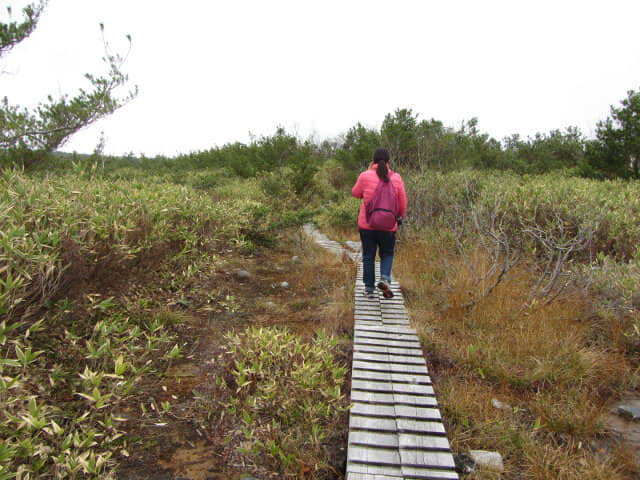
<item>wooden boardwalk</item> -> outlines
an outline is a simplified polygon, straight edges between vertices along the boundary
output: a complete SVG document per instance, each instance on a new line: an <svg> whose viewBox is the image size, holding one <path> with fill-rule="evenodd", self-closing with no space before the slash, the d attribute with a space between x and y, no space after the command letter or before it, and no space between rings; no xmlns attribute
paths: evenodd
<svg viewBox="0 0 640 480"><path fill-rule="evenodd" d="M391 288L395 295L393 299L384 299L380 293L374 298L367 298L364 294L361 259L356 245L348 245L349 249L345 249L316 230L308 224L304 230L321 245L337 254L348 254L358 265L355 293L355 315L351 397L352 407L350 411L346 480L458 479L453 458L419 341L415 330L411 329L398 283L392 281ZM379 264L376 264L376 278L379 278Z"/></svg>
<svg viewBox="0 0 640 480"><path fill-rule="evenodd" d="M356 282L354 342L351 401L346 480L437 479L458 479L454 462L416 331L411 329L398 283L392 281L391 288L395 295L393 299L384 299L380 293L373 299L365 297L362 279L362 264L359 262ZM379 273L379 263L375 268Z"/></svg>

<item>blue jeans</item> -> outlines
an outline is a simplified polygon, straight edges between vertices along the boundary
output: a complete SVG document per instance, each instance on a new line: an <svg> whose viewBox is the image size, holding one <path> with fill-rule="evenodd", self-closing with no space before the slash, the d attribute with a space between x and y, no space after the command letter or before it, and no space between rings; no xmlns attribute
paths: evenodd
<svg viewBox="0 0 640 480"><path fill-rule="evenodd" d="M375 261L377 250L379 250L380 259L380 271L381 279L387 282L391 282L391 273L395 244L395 232L367 230L360 230L360 235L362 246L363 268L363 281L365 285L365 289L371 291L375 289Z"/></svg>

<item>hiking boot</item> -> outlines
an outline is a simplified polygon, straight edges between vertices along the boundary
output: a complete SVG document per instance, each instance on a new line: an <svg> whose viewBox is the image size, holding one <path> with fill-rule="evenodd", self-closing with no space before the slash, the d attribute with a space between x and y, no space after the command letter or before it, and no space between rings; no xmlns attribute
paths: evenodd
<svg viewBox="0 0 640 480"><path fill-rule="evenodd" d="M364 292L365 297L368 298L376 298L377 296L374 290L369 290L365 289Z"/></svg>
<svg viewBox="0 0 640 480"><path fill-rule="evenodd" d="M394 295L386 281L380 281L377 285L378 289L380 289L384 297L384 298L389 299L393 298Z"/></svg>

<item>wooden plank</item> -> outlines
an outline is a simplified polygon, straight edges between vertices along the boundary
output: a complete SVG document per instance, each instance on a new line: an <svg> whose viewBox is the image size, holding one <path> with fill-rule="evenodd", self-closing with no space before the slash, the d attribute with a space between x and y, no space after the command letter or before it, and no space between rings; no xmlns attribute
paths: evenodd
<svg viewBox="0 0 640 480"><path fill-rule="evenodd" d="M404 480L401 467L397 466L386 466L352 463L347 463L347 480L361 479L372 480L391 480L399 478ZM355 477L352 475L364 475L359 477Z"/></svg>
<svg viewBox="0 0 640 480"><path fill-rule="evenodd" d="M353 358L354 360L358 360L374 362L393 363L399 364L420 365L426 365L424 358L420 356L411 356L397 355L382 353L376 353L363 351L354 351Z"/></svg>
<svg viewBox="0 0 640 480"><path fill-rule="evenodd" d="M401 433L396 434L398 441L399 448L422 450L443 451L450 452L450 445L446 437L447 436L441 436L410 433Z"/></svg>
<svg viewBox="0 0 640 480"><path fill-rule="evenodd" d="M376 325L380 325L382 324L380 320L379 319L377 320L356 320L355 322L355 326L364 326L369 325L373 326Z"/></svg>
<svg viewBox="0 0 640 480"><path fill-rule="evenodd" d="M420 342L414 341L401 341L380 339L365 337L361 337L357 335L354 338L354 343L361 344L374 345L378 345L394 347L401 348L421 348Z"/></svg>
<svg viewBox="0 0 640 480"><path fill-rule="evenodd" d="M386 465L401 466L401 459L399 451L395 449L391 449L367 447L356 445L350 445L348 449L348 462L357 463L362 463L376 465Z"/></svg>
<svg viewBox="0 0 640 480"><path fill-rule="evenodd" d="M352 379L351 389L354 390L370 391L375 392L384 392L393 393L394 384L390 382L381 382L368 380Z"/></svg>
<svg viewBox="0 0 640 480"><path fill-rule="evenodd" d="M421 347L421 345L418 339L417 335L401 335L393 333L389 333L372 331L362 330L354 330L354 342L366 339L380 341L384 346L388 342L409 342L414 345ZM390 325L383 323L379 318L377 325L381 326L407 328L405 325ZM394 345L389 343L389 347Z"/></svg>
<svg viewBox="0 0 640 480"><path fill-rule="evenodd" d="M403 327L387 326L379 325L381 326L367 328L367 327L360 328L356 327L356 330L377 331L387 333L398 333L404 335L410 335L417 336L417 331L414 329Z"/></svg>
<svg viewBox="0 0 640 480"><path fill-rule="evenodd" d="M407 320L409 319L407 314L403 313L394 313L380 312L380 316L384 319L393 320Z"/></svg>
<svg viewBox="0 0 640 480"><path fill-rule="evenodd" d="M401 472L397 475L381 474L371 473L362 473L348 472L346 480L404 480L404 477L400 476Z"/></svg>
<svg viewBox="0 0 640 480"><path fill-rule="evenodd" d="M351 394L351 402L361 402L375 404L400 405L431 407L437 407L436 397L415 395L398 394L383 392L372 392L352 389Z"/></svg>
<svg viewBox="0 0 640 480"><path fill-rule="evenodd" d="M404 384L380 381L375 381L368 379L363 380L359 379L352 379L352 389L367 391L392 393L401 394L408 394L419 395L434 396L434 391L431 385L426 385Z"/></svg>
<svg viewBox="0 0 640 480"><path fill-rule="evenodd" d="M399 437L394 433L385 433L366 431L350 431L348 439L349 449L353 445L387 448L393 448L397 449L399 446Z"/></svg>
<svg viewBox="0 0 640 480"><path fill-rule="evenodd" d="M394 401L395 405L405 405L426 406L437 407L437 400L434 396L420 395L416 395L400 393L393 393Z"/></svg>
<svg viewBox="0 0 640 480"><path fill-rule="evenodd" d="M354 316L354 320L361 321L373 321L382 322L382 318L381 315L371 315L355 314Z"/></svg>
<svg viewBox="0 0 640 480"><path fill-rule="evenodd" d="M413 335L402 335L394 333L363 331L359 330L354 332L354 337L365 338L371 338L388 340L395 341L411 341L415 343L419 343L417 336Z"/></svg>
<svg viewBox="0 0 640 480"><path fill-rule="evenodd" d="M427 421L441 420L440 412L437 408L419 407L400 405L393 406L389 405L375 405L364 403L354 402L350 410L351 413L357 415L384 418L399 418Z"/></svg>
<svg viewBox="0 0 640 480"><path fill-rule="evenodd" d="M361 370L352 370L352 379L372 380L379 381L386 381L401 384L431 385L431 378L427 375L423 375L407 374L387 372L376 372Z"/></svg>
<svg viewBox="0 0 640 480"><path fill-rule="evenodd" d="M397 433L397 426L395 418L376 418L365 416L356 415L351 412L349 422L349 426L350 430L363 430L387 432L393 432Z"/></svg>
<svg viewBox="0 0 640 480"><path fill-rule="evenodd" d="M396 419L396 411L394 407L390 406L372 405L364 403L360 403L356 402L358 403L353 403L350 409L350 414L355 415L366 416L374 418L387 418Z"/></svg>
<svg viewBox="0 0 640 480"><path fill-rule="evenodd" d="M406 433L411 433L445 435L445 428L441 421L423 420L399 419L395 420L397 430Z"/></svg>
<svg viewBox="0 0 640 480"><path fill-rule="evenodd" d="M405 319L383 319L381 320L383 325L397 325L410 326L410 324L409 320Z"/></svg>
<svg viewBox="0 0 640 480"><path fill-rule="evenodd" d="M428 374L426 366L422 365L409 365L405 364L383 363L370 362L366 361L354 360L352 365L353 370L359 370L380 371L384 372L407 373Z"/></svg>
<svg viewBox="0 0 640 480"><path fill-rule="evenodd" d="M402 466L402 474L403 478L436 480L458 480L459 478L455 471L447 470L425 468Z"/></svg>
<svg viewBox="0 0 640 480"><path fill-rule="evenodd" d="M375 353L385 353L393 355L413 356L418 357L424 358L422 350L418 348L402 348L388 347L380 345L354 344L354 351L366 352Z"/></svg>
<svg viewBox="0 0 640 480"><path fill-rule="evenodd" d="M438 408L431 408L419 407L404 405L395 405L395 413L397 417L402 418L412 419L419 420L441 420L441 415Z"/></svg>
<svg viewBox="0 0 640 480"><path fill-rule="evenodd" d="M356 312L361 311L377 311L377 312L381 311L381 306L379 305L367 303L363 303L362 305L357 305L356 308Z"/></svg>
<svg viewBox="0 0 640 480"><path fill-rule="evenodd" d="M439 452L405 449L401 449L399 454L402 466L446 468L455 469L455 463L452 454L449 452Z"/></svg>
<svg viewBox="0 0 640 480"><path fill-rule="evenodd" d="M409 384L401 383L392 383L394 393L399 394L409 394L418 395L435 396L434 388L430 385Z"/></svg>

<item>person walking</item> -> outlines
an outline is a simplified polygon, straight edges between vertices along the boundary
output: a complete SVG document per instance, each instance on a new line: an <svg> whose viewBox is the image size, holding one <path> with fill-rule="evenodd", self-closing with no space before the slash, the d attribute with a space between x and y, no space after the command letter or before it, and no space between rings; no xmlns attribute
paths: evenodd
<svg viewBox="0 0 640 480"><path fill-rule="evenodd" d="M363 272L363 280L365 287L365 295L370 298L375 297L375 260L377 251L379 251L380 261L380 280L377 285L385 298L392 298L394 294L391 290L391 272L395 247L395 237L399 222L406 217L407 201L406 193L403 181L400 175L389 168L390 155L387 149L377 148L374 153L369 169L361 173L352 189L352 196L363 199L359 213L358 225L362 246ZM397 197L397 218L392 227L381 229L375 229L367 221L367 204L371 201L378 186L379 182L391 182Z"/></svg>

